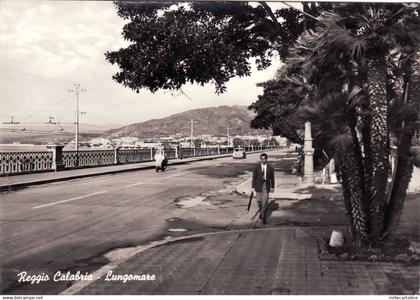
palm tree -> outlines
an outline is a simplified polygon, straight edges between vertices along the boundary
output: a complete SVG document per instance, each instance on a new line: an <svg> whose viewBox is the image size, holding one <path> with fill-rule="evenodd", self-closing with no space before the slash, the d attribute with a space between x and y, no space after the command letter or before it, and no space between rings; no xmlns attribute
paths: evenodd
<svg viewBox="0 0 420 300"><path fill-rule="evenodd" d="M335 148L337 158L341 165L343 181L343 193L353 240L358 247L365 242L375 244L380 240L384 232L388 232L398 224L412 170L409 151L414 130L414 119L418 118L419 84L420 80L418 55L419 49L420 25L417 8L403 5L375 4L365 5L352 4L339 6L335 13L324 13L316 29L301 36L292 50L289 62L304 77L311 88L304 91L307 101L303 101L302 116L310 120L320 136L328 136L330 142ZM390 131L397 131L399 152L398 157L398 164L392 185L388 185L390 142ZM398 91L398 85L389 84L390 58L396 55L404 59L397 81L403 83L405 93ZM414 113L409 114L403 109L397 114L391 103L397 103L399 95L405 95L407 104Z"/></svg>
<svg viewBox="0 0 420 300"><path fill-rule="evenodd" d="M357 101L360 90L355 88L351 91L345 91L338 93L330 93L307 104L300 109L299 113L303 118L312 122L313 129L317 134L323 136L335 150L337 163L340 165L342 180L344 201L349 225L348 232L352 239L354 246L359 247L367 240L367 218L366 209L363 199L363 170L360 164L360 151L358 151L358 143L354 141L353 127L353 115L349 110L348 104Z"/></svg>

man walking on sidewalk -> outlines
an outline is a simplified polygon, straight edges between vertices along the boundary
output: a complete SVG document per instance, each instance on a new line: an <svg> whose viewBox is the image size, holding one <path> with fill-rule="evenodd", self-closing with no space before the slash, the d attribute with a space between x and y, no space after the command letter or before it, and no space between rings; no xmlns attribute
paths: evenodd
<svg viewBox="0 0 420 300"><path fill-rule="evenodd" d="M256 193L256 197L260 213L259 217L263 220L263 224L266 224L266 209L267 211L269 193L273 193L275 185L274 170L272 166L267 163L268 156L264 152L260 156L260 163L255 166L253 171L252 184L252 190Z"/></svg>

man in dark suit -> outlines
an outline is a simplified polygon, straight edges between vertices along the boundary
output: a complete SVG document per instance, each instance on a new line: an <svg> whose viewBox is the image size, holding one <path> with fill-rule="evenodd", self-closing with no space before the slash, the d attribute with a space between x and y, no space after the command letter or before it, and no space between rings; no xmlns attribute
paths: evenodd
<svg viewBox="0 0 420 300"><path fill-rule="evenodd" d="M268 198L269 194L274 192L275 183L274 174L274 170L272 166L267 164L267 160L268 158L267 154L263 153L260 156L260 163L255 166L253 172L252 185L252 189L256 194L257 203L260 210L260 219L262 219L264 224L266 224L266 212L268 204Z"/></svg>

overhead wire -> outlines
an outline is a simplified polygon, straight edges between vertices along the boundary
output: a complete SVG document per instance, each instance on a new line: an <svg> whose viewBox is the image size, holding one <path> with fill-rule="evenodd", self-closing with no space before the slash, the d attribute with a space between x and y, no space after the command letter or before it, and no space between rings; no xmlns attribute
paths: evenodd
<svg viewBox="0 0 420 300"><path fill-rule="evenodd" d="M63 90L67 90L68 88L63 85L64 86L53 84L48 84L40 82L32 82L24 81L25 83L25 85L31 85L39 87L45 87L53 89ZM21 83L23 82L22 78L9 78L11 77L5 78L1 78L0 76L0 82L1 80L10 81L15 81Z"/></svg>
<svg viewBox="0 0 420 300"><path fill-rule="evenodd" d="M42 107L44 108L39 111L46 111L44 110L48 107L52 107L56 105L70 100L71 99L71 95L70 95L65 98L52 104L48 104ZM19 118L20 122L21 122L26 119L27 119L32 116L36 115L38 113L34 113L29 115L28 115L20 119Z"/></svg>
<svg viewBox="0 0 420 300"><path fill-rule="evenodd" d="M97 93L100 98L100 100L108 103L113 105L117 105L119 107L124 107L128 110L132 112L134 108L135 109L138 110L141 112L143 111L139 108L135 106L130 106L123 104L117 100L116 99L112 99L101 95L95 90L89 90L89 92ZM87 99L88 103L90 100L88 97Z"/></svg>
<svg viewBox="0 0 420 300"><path fill-rule="evenodd" d="M73 84L73 82L68 80L60 79L56 79L38 74L31 73L19 71L14 70L16 69L11 70L6 68L6 70L3 69L5 68L1 68L0 70L2 74L9 73L14 73L19 76L28 76L37 77L44 80L55 81L57 82L55 83L61 83L65 82L65 85L72 84Z"/></svg>

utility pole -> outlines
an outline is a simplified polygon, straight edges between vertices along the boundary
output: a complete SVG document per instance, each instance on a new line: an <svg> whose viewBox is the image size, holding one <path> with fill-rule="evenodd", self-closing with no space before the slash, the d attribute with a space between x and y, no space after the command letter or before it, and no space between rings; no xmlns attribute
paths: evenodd
<svg viewBox="0 0 420 300"><path fill-rule="evenodd" d="M86 92L86 89L82 88L80 88L80 84L79 83L75 83L77 84L74 84L74 89L71 89L67 90L71 93L77 94L76 95L76 123L75 144L75 148L76 152L78 152L79 142L79 93L82 92Z"/></svg>
<svg viewBox="0 0 420 300"><path fill-rule="evenodd" d="M57 125L56 124L58 123L53 121L54 119L54 117L50 116L49 115L49 121L45 123L47 124Z"/></svg>
<svg viewBox="0 0 420 300"><path fill-rule="evenodd" d="M227 147L229 147L230 143L230 131L229 133L230 128L228 124L227 129Z"/></svg>
<svg viewBox="0 0 420 300"><path fill-rule="evenodd" d="M12 124L13 125L18 124L21 122L16 122L15 123L14 118L15 117L11 116L11 121L9 122L3 122L3 124Z"/></svg>
<svg viewBox="0 0 420 300"><path fill-rule="evenodd" d="M194 131L193 127L193 123L194 121L195 120L191 119L191 126L190 124L191 130L191 148L196 148L194 147L193 138L193 129Z"/></svg>

